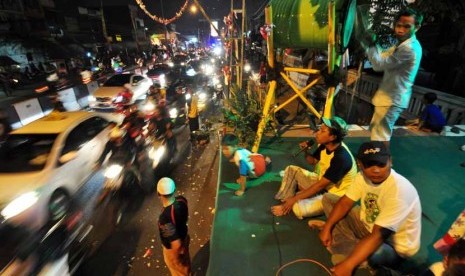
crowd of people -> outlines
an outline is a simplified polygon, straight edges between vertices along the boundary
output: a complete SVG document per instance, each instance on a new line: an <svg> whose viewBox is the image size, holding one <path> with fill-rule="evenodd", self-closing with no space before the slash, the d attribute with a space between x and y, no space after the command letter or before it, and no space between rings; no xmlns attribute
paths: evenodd
<svg viewBox="0 0 465 276"><path fill-rule="evenodd" d="M398 270L404 261L414 256L420 249L421 224L422 212L420 198L414 185L407 179L392 168L390 142L394 125L400 114L408 105L411 95L411 90L421 59L421 46L415 36L422 23L422 16L414 10L408 9L400 12L395 20L394 31L399 43L385 52L376 45L374 36L362 43L375 70L384 72L384 77L372 100L375 110L370 126L371 140L362 144L354 157L342 141L347 134L347 125L343 119L335 116L331 118L322 118L322 123L315 135L317 147L313 149L314 140L304 141L299 146L305 153L306 162L315 167L315 172L293 165L287 166L282 174L281 186L274 198L282 203L271 207L271 213L276 216L287 215L291 210L299 219L324 215L326 220L310 219L308 223L310 227L318 229L321 243L331 253L333 265L331 272L335 275L352 275L357 267L367 267L393 275L402 275ZM462 213L445 236L435 244L435 248L444 256L444 262L432 266L424 275L464 275L465 267L465 221ZM237 165L240 177L236 180L240 188L234 192L236 196L243 196L247 189L247 179L259 176L254 172L266 162L256 162L253 153L238 146L237 137L228 133L222 139L222 150L225 157ZM421 117L417 120L418 128L425 131L440 132L445 125L445 121L438 107L433 104L437 95L429 93L424 96L425 107Z"/></svg>
<svg viewBox="0 0 465 276"><path fill-rule="evenodd" d="M374 37L370 37L362 44L374 69L384 72L384 77L372 100L375 110L370 126L371 140L362 144L355 156L343 141L348 133L348 125L341 117L323 118L314 138L300 143L300 147L308 164L315 167L314 172L294 165L287 166L283 172L281 184L275 196L280 203L270 208L273 216L286 216L292 211L298 219L309 218L308 225L319 230L319 237L323 246L331 253L333 265L331 271L336 275L351 275L357 267L370 267L374 269L394 271L406 260L415 255L420 250L421 220L421 202L415 186L407 179L393 169L390 145L394 124L409 103L413 82L419 67L422 53L421 46L415 36L422 23L423 17L412 9L399 12L393 28L399 44L384 52L376 45ZM163 206L158 223L164 259L172 275L190 275L189 239L187 223L188 217L188 207L186 198L175 195L176 186L173 180L165 177L158 181L156 190ZM141 134L147 118L138 109L129 107L123 124L112 123L109 139L99 164L109 155L113 157L122 156L124 163L136 166L141 147L137 137ZM263 176L272 160L268 157L241 147L235 134L227 134L222 137L221 146L223 155L237 166L239 188L233 193L240 198L246 194L248 181ZM434 246L444 257L444 263L434 265L423 275L465 275L465 212L459 216L450 229ZM147 96L157 104L148 121L148 132L157 138L167 139L168 155L173 155L176 150L176 140L173 133L173 124L166 110L166 96L158 86L151 86ZM420 118L414 122L423 131L441 132L446 122L438 107L433 104L437 97L433 92L424 95L425 108ZM198 98L188 86L186 92L190 95L189 110L186 115L191 133L199 129L199 111L197 107ZM6 139L8 131L3 117L0 126L0 139ZM136 57L135 63L143 63L143 57ZM26 75L34 74L35 68L28 69ZM157 51L156 60L165 57ZM318 216L325 216L326 220L312 219Z"/></svg>

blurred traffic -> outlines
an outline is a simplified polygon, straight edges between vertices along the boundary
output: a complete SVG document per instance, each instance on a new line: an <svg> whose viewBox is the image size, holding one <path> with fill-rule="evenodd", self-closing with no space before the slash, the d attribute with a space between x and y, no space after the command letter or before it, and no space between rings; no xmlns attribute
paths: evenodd
<svg viewBox="0 0 465 276"><path fill-rule="evenodd" d="M137 73L128 69L124 63L116 57L111 60L111 68L99 67L80 70L78 78L70 79L52 67L46 72L41 73L41 80L34 85L36 93L50 93L54 105L45 116L10 132L0 144L0 241L3 245L0 250L0 272L9 275L65 275L74 273L83 262L98 249L92 239L99 235L101 240L126 223L141 206L146 196L155 193L157 179L169 175L185 158L186 148L198 142L198 137L208 142L211 125L206 121L200 125L200 116L209 106L216 106L221 99L223 91L221 69L222 61L203 51L177 52L170 57L165 50L147 58L141 58ZM83 84L98 80L99 87L88 96L89 109L76 111L65 111L57 92L68 85L73 85L76 81Z"/></svg>

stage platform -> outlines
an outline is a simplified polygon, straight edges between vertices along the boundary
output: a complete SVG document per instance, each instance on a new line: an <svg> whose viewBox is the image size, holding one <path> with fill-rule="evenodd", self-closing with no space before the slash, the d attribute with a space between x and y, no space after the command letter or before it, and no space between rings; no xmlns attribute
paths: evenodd
<svg viewBox="0 0 465 276"><path fill-rule="evenodd" d="M222 159L219 173L216 211L211 239L208 275L275 275L279 268L289 262L299 259L314 259L327 267L331 267L330 255L321 244L318 237L318 231L309 229L307 225L308 219L299 220L293 214L282 217L274 217L270 211L270 207L279 203L273 197L279 187L281 179L279 172L291 164L306 166L302 154L295 159L292 155L298 151L298 142L307 138L283 137L279 139L267 137L263 139L259 152L272 157L272 167L263 177L248 182L247 191L243 197L234 196L234 191L239 187L235 183L238 173L234 165ZM410 261L403 265L404 272L415 274L432 262L441 260L441 256L433 249L432 244L445 233L458 214L465 208L465 163L465 152L460 150L460 146L465 145L465 137L423 136L404 136L392 138L391 146L393 161L393 168L412 182L419 192L423 210L421 248L418 254ZM316 264L304 262L293 264L285 269L281 275L328 275ZM356 152L361 143L370 139L366 137L355 137L350 135L345 141L352 152ZM355 275L369 275L369 270L359 269Z"/></svg>

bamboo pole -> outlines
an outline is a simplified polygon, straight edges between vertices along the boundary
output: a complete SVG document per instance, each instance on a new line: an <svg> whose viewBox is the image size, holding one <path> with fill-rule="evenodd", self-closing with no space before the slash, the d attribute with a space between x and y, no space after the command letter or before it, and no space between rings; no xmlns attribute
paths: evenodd
<svg viewBox="0 0 465 276"><path fill-rule="evenodd" d="M336 61L335 36L335 6L335 0L330 0L328 7L328 27L329 31L328 44L328 72L330 76L332 73L333 75ZM328 88L327 96L324 111L323 116L327 118L332 118L332 109L335 91L335 87L333 86Z"/></svg>

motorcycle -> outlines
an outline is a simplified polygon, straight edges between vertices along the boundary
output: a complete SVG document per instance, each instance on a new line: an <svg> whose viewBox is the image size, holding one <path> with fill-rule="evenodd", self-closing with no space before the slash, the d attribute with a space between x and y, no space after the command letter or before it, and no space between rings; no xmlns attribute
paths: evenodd
<svg viewBox="0 0 465 276"><path fill-rule="evenodd" d="M212 79L212 81L210 87L211 92L212 90L212 95L213 95L212 99L217 100L219 100L223 98L223 90L224 88L222 83L220 79L216 76Z"/></svg>
<svg viewBox="0 0 465 276"><path fill-rule="evenodd" d="M137 168L132 164L125 164L119 160L112 160L110 159L104 171L104 192L102 196L102 200L106 198L106 199L114 204L115 220L115 225L120 225L128 219L125 215L132 210L137 210L143 200L138 200L138 197L144 195L144 191L141 185L141 178Z"/></svg>
<svg viewBox="0 0 465 276"><path fill-rule="evenodd" d="M148 155L151 160L152 165L152 169L160 168L162 166L169 160L166 159L169 159L167 155L168 153L168 149L167 147L165 138L160 138L151 137L151 138L146 140L148 149Z"/></svg>
<svg viewBox="0 0 465 276"><path fill-rule="evenodd" d="M146 147L148 151L148 156L150 160L153 170L156 176L166 176L174 166L175 161L174 159L176 148L176 142L175 138L169 139L164 136L157 137L156 135L148 135L146 139Z"/></svg>

